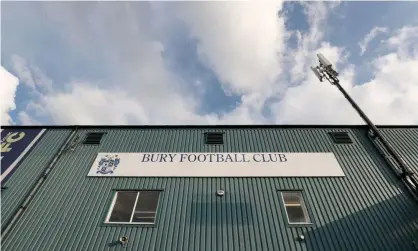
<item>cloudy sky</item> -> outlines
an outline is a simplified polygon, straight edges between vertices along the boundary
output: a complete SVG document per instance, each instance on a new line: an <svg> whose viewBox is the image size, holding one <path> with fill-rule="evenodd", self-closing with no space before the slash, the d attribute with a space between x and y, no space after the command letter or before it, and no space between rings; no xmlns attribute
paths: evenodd
<svg viewBox="0 0 418 251"><path fill-rule="evenodd" d="M2 124L109 124L355 124L364 124L335 86L317 80L308 67L317 63L316 53L321 52L336 66L342 85L376 124L418 124L418 2L290 2L259 0L255 1L209 2L6 2L1 1L1 56L0 83L0 115Z"/></svg>

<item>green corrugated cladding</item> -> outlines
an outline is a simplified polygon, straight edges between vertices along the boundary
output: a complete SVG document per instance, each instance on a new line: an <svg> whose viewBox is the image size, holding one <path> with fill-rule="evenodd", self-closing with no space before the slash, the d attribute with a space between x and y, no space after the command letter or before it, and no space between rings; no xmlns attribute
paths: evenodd
<svg viewBox="0 0 418 251"><path fill-rule="evenodd" d="M56 129L51 130L47 130L45 134L28 155L21 163L13 174L2 186L6 187L8 188L1 192L1 219L2 225L10 221L17 209L24 201L25 197L35 185L38 177L41 175L49 163L55 156L67 137L69 136L70 130Z"/></svg>
<svg viewBox="0 0 418 251"><path fill-rule="evenodd" d="M403 129L382 129L382 134L386 137L393 147L401 156L408 165L408 167L418 175L418 128L407 128Z"/></svg>
<svg viewBox="0 0 418 251"><path fill-rule="evenodd" d="M178 250L184 251L205 250L229 251L234 250L327 250L331 251L362 250L418 250L413 241L418 239L418 203L413 200L379 155L366 135L366 129L282 129L204 129L121 129L102 129L108 132L104 137L100 146L78 145L73 152L68 152L63 155L34 199L2 244L2 250L32 250L36 251L63 250L146 250L155 251ZM346 175L342 178L139 178L97 178L86 176L98 152L275 152L334 152ZM107 226L103 224L112 196L112 189L162 189L156 221L154 227L134 226ZM285 215L279 192L280 189L302 189L313 225L301 227L289 227L286 223ZM417 137L418 131L406 132L402 129L387 131L404 151L416 167L416 141L402 139L409 133ZM225 144L221 146L204 146L202 133L208 131L225 131ZM326 131L348 131L355 142L349 145L334 145ZM50 134L35 150L42 151L41 146L53 149L63 141L68 132ZM28 177L35 177L36 167L41 168L40 157L33 156L34 164L29 157L25 162ZM130 241L126 248L107 245L126 235ZM227 193L222 197L215 196L216 190L222 188ZM296 239L301 233L306 237L302 243ZM85 129L77 133L82 136L89 130ZM13 194L14 190L10 188L9 193Z"/></svg>

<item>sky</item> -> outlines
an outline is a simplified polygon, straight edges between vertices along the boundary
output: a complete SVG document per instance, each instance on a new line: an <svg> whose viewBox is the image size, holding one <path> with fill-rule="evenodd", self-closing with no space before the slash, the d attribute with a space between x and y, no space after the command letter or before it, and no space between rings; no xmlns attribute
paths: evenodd
<svg viewBox="0 0 418 251"><path fill-rule="evenodd" d="M338 72L341 85L376 124L418 125L418 2L356 2L352 1L308 2L257 0L242 1L120 2L97 1L91 2L69 2L1 1L1 30L0 113L1 125L150 125L197 124L201 125L244 124L365 124L334 85L318 80L308 67L318 65L316 54L321 53L326 56Z"/></svg>

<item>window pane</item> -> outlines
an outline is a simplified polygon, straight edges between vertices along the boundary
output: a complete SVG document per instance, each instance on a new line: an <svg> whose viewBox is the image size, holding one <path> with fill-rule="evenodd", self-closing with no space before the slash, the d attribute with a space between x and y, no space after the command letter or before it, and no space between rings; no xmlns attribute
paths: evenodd
<svg viewBox="0 0 418 251"><path fill-rule="evenodd" d="M137 194L139 194L136 192L117 192L117 198L110 217L109 222L129 222L134 206Z"/></svg>
<svg viewBox="0 0 418 251"><path fill-rule="evenodd" d="M140 223L154 223L155 218L135 218L134 217L133 222Z"/></svg>
<svg viewBox="0 0 418 251"><path fill-rule="evenodd" d="M299 191L288 191L286 192L282 192L283 199L288 219L289 223L308 223L310 222L309 217L307 214L306 208L304 202L303 204L303 200L302 193Z"/></svg>
<svg viewBox="0 0 418 251"><path fill-rule="evenodd" d="M159 195L160 191L141 191L139 195L138 200L132 221L135 222L153 223L155 219L155 216L158 204Z"/></svg>
<svg viewBox="0 0 418 251"><path fill-rule="evenodd" d="M159 196L160 191L141 191L139 195L138 201L136 206L135 211L146 211L155 212L157 208Z"/></svg>
<svg viewBox="0 0 418 251"><path fill-rule="evenodd" d="M308 222L307 218L306 218L302 207L300 206L286 206L287 216L288 214L289 223L303 223Z"/></svg>
<svg viewBox="0 0 418 251"><path fill-rule="evenodd" d="M283 192L283 197L285 204L301 204L301 193L299 192Z"/></svg>
<svg viewBox="0 0 418 251"><path fill-rule="evenodd" d="M138 211L137 210L134 214L134 219L135 217L138 218L142 218L142 217L146 218L155 217L156 213L154 212L150 213Z"/></svg>

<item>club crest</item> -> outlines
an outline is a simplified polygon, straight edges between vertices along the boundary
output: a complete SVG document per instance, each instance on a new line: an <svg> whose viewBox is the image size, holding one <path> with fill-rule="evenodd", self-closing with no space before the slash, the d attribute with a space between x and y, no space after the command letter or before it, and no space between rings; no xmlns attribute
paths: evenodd
<svg viewBox="0 0 418 251"><path fill-rule="evenodd" d="M120 158L118 158L118 155L106 155L105 157L100 160L98 164L98 168L97 173L104 174L112 174L117 167L120 162Z"/></svg>

